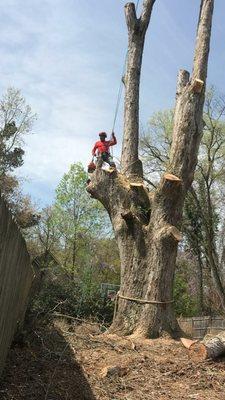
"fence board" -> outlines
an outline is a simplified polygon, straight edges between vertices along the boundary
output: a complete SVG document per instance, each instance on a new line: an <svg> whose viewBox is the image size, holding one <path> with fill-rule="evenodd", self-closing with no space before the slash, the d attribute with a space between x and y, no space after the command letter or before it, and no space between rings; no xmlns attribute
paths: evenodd
<svg viewBox="0 0 225 400"><path fill-rule="evenodd" d="M207 316L203 316L201 317L185 318L181 318L179 319L179 323L183 331L187 334L191 336L195 339L202 339L205 335L209 333L216 334L224 330L225 330L225 319L221 316L213 316L215 317Z"/></svg>
<svg viewBox="0 0 225 400"><path fill-rule="evenodd" d="M25 242L20 231L11 214L11 213L2 197L0 195L0 374L2 371L7 354L7 353L16 331L21 325L23 322L27 304L28 295L34 276L29 255L26 246Z"/></svg>

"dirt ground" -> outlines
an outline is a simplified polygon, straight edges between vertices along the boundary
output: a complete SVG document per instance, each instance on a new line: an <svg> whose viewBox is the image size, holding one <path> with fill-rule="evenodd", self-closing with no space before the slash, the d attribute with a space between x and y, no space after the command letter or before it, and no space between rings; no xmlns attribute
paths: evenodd
<svg viewBox="0 0 225 400"><path fill-rule="evenodd" d="M58 319L46 326L38 325L27 332L25 339L16 341L9 354L6 367L0 383L0 400L115 400L119 399L130 400L165 400L174 399L221 400L225 398L225 359L221 359L216 362L209 361L196 364L189 360L188 351L178 342L165 338L154 340L137 340L123 339L113 335L108 336L101 333L101 327L96 324L71 322L62 319Z"/></svg>

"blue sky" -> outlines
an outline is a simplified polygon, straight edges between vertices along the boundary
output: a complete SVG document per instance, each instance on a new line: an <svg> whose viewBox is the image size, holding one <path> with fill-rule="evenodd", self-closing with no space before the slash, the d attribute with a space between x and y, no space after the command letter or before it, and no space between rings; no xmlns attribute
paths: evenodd
<svg viewBox="0 0 225 400"><path fill-rule="evenodd" d="M0 39L1 69L0 90L2 94L9 85L19 88L32 108L39 115L32 134L26 137L26 155L24 165L20 170L20 175L26 178L24 185L24 191L31 194L34 199L42 204L47 204L53 199L55 187L72 162L81 161L85 166L90 160L90 152L98 132L104 130L110 132L112 125L117 95L127 42L127 33L123 10L125 1L119 0L6 0L0 4ZM141 83L140 116L141 124L145 126L147 121L153 112L173 106L174 102L177 72L180 68L191 69L195 36L200 0L156 0L146 40ZM214 84L225 93L225 0L215 0L215 9L208 79L208 84ZM116 127L116 131L120 144L122 137L122 103ZM114 155L119 156L119 145ZM139 11L142 4L140 0Z"/></svg>

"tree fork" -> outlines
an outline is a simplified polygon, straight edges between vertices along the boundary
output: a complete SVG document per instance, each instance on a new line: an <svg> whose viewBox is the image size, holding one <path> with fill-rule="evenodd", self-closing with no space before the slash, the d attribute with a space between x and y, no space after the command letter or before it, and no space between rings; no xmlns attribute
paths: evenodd
<svg viewBox="0 0 225 400"><path fill-rule="evenodd" d="M182 237L178 233L181 222L184 199L188 187L192 181L197 159L197 155L202 132L202 119L205 89L205 84L200 93L193 90L193 83L197 78L206 82L212 16L214 0L203 0L201 4L194 60L193 73L191 80L187 71L180 71L178 79L175 118L173 140L170 157L170 164L168 172L162 179L152 202L152 209L148 232L145 244L146 250L147 265L141 293L143 298L159 299L166 301L171 300L178 241ZM133 324L133 332L138 335L156 337L164 330L175 336L180 332L177 325L171 304L161 306L145 305L140 311L139 319ZM167 229L168 224L176 228L176 235L171 234L171 230ZM124 304L120 307L119 301L118 313L125 312L126 308ZM115 320L113 326L117 325Z"/></svg>
<svg viewBox="0 0 225 400"><path fill-rule="evenodd" d="M178 243L181 239L180 229L184 200L188 186L192 182L202 130L202 118L209 47L213 6L214 0L202 0L201 5L192 78L190 79L188 72L181 71L178 79L174 131L168 171L162 178L152 197L142 185L142 165L138 158L138 123L140 74L145 35L151 15L153 5L155 1L144 0L141 18L137 18L133 3L126 4L125 11L128 29L128 54L125 85L124 135L122 151L122 173L108 174L97 167L90 184L88 187L91 194L102 202L109 214L111 219L120 254L121 266L121 285L120 290L121 298L118 298L118 309L109 331L123 335L131 334L149 337L158 337L164 330L173 336L178 336L180 332L172 306L173 285ZM204 82L201 92L193 90L193 83L197 78ZM156 303L150 304L143 304L132 302L128 298L144 299Z"/></svg>

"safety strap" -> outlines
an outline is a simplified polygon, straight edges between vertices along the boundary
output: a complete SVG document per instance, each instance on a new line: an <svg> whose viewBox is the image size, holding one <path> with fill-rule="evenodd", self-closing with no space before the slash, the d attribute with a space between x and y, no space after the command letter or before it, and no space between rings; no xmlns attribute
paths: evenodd
<svg viewBox="0 0 225 400"><path fill-rule="evenodd" d="M167 304L172 303L175 301L173 300L165 301L151 300L145 299L141 299L125 296L121 295L118 293L117 295L119 298L140 303L143 304Z"/></svg>
<svg viewBox="0 0 225 400"><path fill-rule="evenodd" d="M169 304L174 302L174 300L162 301L154 300L142 299L125 296L121 295L120 292L117 292L115 300L114 312L113 319L115 318L117 309L118 301L119 298L130 301L136 302L140 304Z"/></svg>

